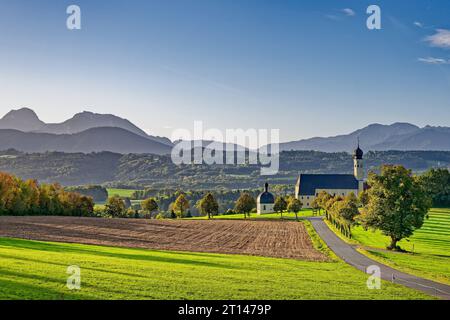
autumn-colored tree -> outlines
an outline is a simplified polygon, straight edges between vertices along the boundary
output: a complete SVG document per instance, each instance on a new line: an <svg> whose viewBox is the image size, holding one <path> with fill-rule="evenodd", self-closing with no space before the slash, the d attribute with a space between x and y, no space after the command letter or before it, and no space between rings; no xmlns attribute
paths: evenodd
<svg viewBox="0 0 450 320"><path fill-rule="evenodd" d="M418 229L422 227L426 215L431 206L431 199L420 182L412 176L411 171L406 169L402 166L383 166L381 170L381 174L370 173L368 180L370 187L368 191L368 204L363 209L359 220L365 228L377 229L391 238L391 242L387 249L396 250L401 250L397 244L401 239L409 237Z"/></svg>
<svg viewBox="0 0 450 320"><path fill-rule="evenodd" d="M33 180L28 180L24 181L21 179L6 173L0 173L0 215L90 215L93 211L93 202L91 198L83 196L77 193L67 192L58 184L49 184L39 185L37 181Z"/></svg>
<svg viewBox="0 0 450 320"><path fill-rule="evenodd" d="M197 206L201 214L209 216L208 217L209 220L213 215L218 213L219 207L219 206L217 201L212 193L207 193L202 199L198 201Z"/></svg>
<svg viewBox="0 0 450 320"><path fill-rule="evenodd" d="M144 211L151 215L154 212L158 210L158 206L157 201L153 198L147 198L141 202L141 206Z"/></svg>
<svg viewBox="0 0 450 320"><path fill-rule="evenodd" d="M125 216L126 210L127 212L126 207L124 202L122 198L118 196L111 196L113 197L109 197L105 206L105 213L113 217L121 217Z"/></svg>
<svg viewBox="0 0 450 320"><path fill-rule="evenodd" d="M366 190L364 191L359 193L358 198L358 200L361 206L367 206L368 202L369 202L368 191Z"/></svg>
<svg viewBox="0 0 450 320"><path fill-rule="evenodd" d="M0 215L8 215L11 209L11 204L13 203L16 192L17 187L15 179L11 175L1 172L0 173Z"/></svg>
<svg viewBox="0 0 450 320"><path fill-rule="evenodd" d="M314 199L311 203L311 207L313 211L314 214L318 213L320 216L320 212L321 208L318 203L317 199Z"/></svg>
<svg viewBox="0 0 450 320"><path fill-rule="evenodd" d="M244 218L246 218L248 214L252 211L252 209L256 208L256 201L249 193L245 192L240 194L240 196L236 202L235 206L235 210L236 212L244 214Z"/></svg>
<svg viewBox="0 0 450 320"><path fill-rule="evenodd" d="M356 223L355 219L359 214L358 204L358 200L354 193L352 192L349 194L345 197L344 198L342 202L343 204L339 211L339 215L346 225L352 226Z"/></svg>
<svg viewBox="0 0 450 320"><path fill-rule="evenodd" d="M330 208L330 216L329 220L338 228L341 233L350 238L351 238L351 228L356 222L356 218L359 214L358 204L358 200L354 193L350 193L350 194L343 198L334 198L332 204Z"/></svg>
<svg viewBox="0 0 450 320"><path fill-rule="evenodd" d="M172 207L176 214L178 218L182 218L184 217L186 212L189 210L190 206L190 204L185 195L186 194L181 193L173 204L173 206Z"/></svg>
<svg viewBox="0 0 450 320"><path fill-rule="evenodd" d="M323 209L325 212L327 220L328 218L327 205L328 201L333 197L325 191L321 191L317 196L315 199L316 202L320 209Z"/></svg>

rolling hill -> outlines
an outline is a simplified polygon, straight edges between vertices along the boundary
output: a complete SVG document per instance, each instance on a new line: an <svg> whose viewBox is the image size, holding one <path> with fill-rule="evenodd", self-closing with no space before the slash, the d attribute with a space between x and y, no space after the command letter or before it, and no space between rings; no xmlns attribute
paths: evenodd
<svg viewBox="0 0 450 320"><path fill-rule="evenodd" d="M146 138L121 128L107 127L89 129L79 133L71 134L54 134L44 133L26 132L10 129L0 129L0 145L3 150L8 149L13 149L25 152L41 152L54 151L70 153L87 153L105 151L120 153L122 154L135 153L167 154L171 152L172 146Z"/></svg>
<svg viewBox="0 0 450 320"><path fill-rule="evenodd" d="M182 165L178 166L173 163L170 155L134 154L123 155L109 152L85 153L64 153L60 152L26 153L9 150L0 152L0 171L11 173L25 179L37 179L41 182L58 182L64 185L109 184L115 187L122 187L126 186L136 189L147 187L159 189L171 188L194 189L251 189L263 186L266 181L272 185L277 184L287 184L294 185L299 173L352 173L352 159L348 153L328 153L309 151L297 151L281 152L280 157L280 172L274 176L260 176L260 167L256 165ZM382 164L400 164L416 172L421 172L433 167L450 167L450 152L434 151L376 151L365 154L365 169L370 170L376 170Z"/></svg>

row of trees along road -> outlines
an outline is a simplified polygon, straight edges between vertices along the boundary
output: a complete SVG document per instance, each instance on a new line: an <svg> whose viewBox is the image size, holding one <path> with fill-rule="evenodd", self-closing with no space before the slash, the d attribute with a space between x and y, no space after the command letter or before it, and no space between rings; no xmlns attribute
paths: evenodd
<svg viewBox="0 0 450 320"><path fill-rule="evenodd" d="M425 218L432 204L432 198L427 190L427 185L420 176L413 176L410 171L401 166L386 166L381 167L381 174L370 173L368 179L368 189L361 194L358 200L354 194L343 197L333 197L325 192L319 194L313 205L317 206L325 211L326 218L346 236L351 238L351 227L358 223L366 229L380 230L385 235L391 237L391 242L387 249L394 250L401 250L397 244L400 240L410 237L416 229L421 228Z"/></svg>

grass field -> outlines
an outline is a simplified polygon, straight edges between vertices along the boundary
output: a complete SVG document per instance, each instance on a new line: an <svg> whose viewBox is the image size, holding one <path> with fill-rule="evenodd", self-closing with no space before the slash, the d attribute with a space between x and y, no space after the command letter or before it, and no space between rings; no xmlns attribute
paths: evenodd
<svg viewBox="0 0 450 320"><path fill-rule="evenodd" d="M107 189L108 195L109 197L117 195L118 196L122 197L126 197L130 198L132 195L136 190L132 189L121 189L113 188L109 188Z"/></svg>
<svg viewBox="0 0 450 320"><path fill-rule="evenodd" d="M404 249L411 253L402 253L382 251L366 250L370 256L403 271L411 273L434 280L450 284L450 209L432 209L429 214L429 219L425 220L423 227L415 232L414 235L407 240L403 240L398 244ZM361 227L357 227L352 230L354 240L366 246L377 248L385 248L389 243L389 238L383 235L379 232L366 231Z"/></svg>
<svg viewBox="0 0 450 320"><path fill-rule="evenodd" d="M367 276L342 262L309 262L298 260L219 254L159 251L73 244L40 242L35 241L0 238L0 299L432 299L418 292L395 284L383 282L381 290L369 290L366 286ZM81 290L71 292L66 288L67 268L70 264L81 267Z"/></svg>
<svg viewBox="0 0 450 320"><path fill-rule="evenodd" d="M249 219L281 219L281 213L277 213L263 214L259 215L255 213L253 213L246 217ZM222 219L237 220L244 219L243 214L234 214L230 215L222 215L214 216L213 219ZM304 209L298 213L298 218L313 216L313 212L312 209ZM289 213L283 213L282 218L288 220L295 220L295 214L291 212ZM186 218L188 219L197 220L201 220L208 219L207 216L199 216L201 217Z"/></svg>

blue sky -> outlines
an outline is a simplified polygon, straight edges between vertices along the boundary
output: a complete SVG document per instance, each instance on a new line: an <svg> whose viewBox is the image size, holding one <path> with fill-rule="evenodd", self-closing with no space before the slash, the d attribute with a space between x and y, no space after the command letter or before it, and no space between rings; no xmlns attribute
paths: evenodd
<svg viewBox="0 0 450 320"><path fill-rule="evenodd" d="M323 1L211 0L111 1L95 0L49 1L0 0L0 116L13 108L30 107L46 122L60 122L83 110L115 114L130 120L151 134L169 136L174 128L192 128L194 120L202 120L206 128L279 128L282 141L346 133L372 123L412 122L418 125L450 125L450 1ZM66 28L66 7L71 4L79 5L82 13L82 30L70 31ZM366 25L366 8L371 4L380 5L382 15L382 30L367 30Z"/></svg>

